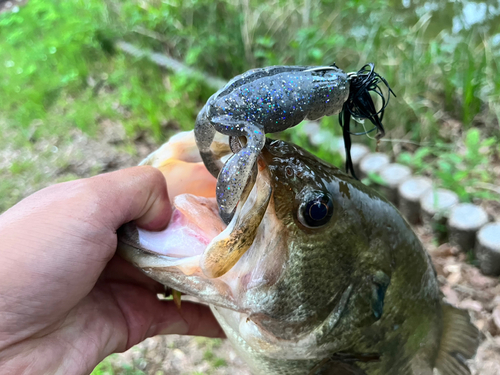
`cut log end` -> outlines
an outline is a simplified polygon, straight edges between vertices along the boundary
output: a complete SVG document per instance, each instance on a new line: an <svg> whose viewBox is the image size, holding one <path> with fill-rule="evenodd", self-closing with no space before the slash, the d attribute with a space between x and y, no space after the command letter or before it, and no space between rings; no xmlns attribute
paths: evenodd
<svg viewBox="0 0 500 375"><path fill-rule="evenodd" d="M420 202L420 198L428 191L432 188L432 181L426 177L417 177L413 176L401 183L398 188L398 206L400 211L410 224L414 225L420 223L422 219L422 212Z"/></svg>
<svg viewBox="0 0 500 375"><path fill-rule="evenodd" d="M447 219L451 208L459 202L458 195L451 191L444 189L436 189L434 190L429 190L421 197L420 202L422 213L422 221L425 226L432 228L437 237L442 241L447 240Z"/></svg>
<svg viewBox="0 0 500 375"><path fill-rule="evenodd" d="M385 154L381 153L372 153L363 157L360 163L359 170L360 168L360 178L365 178L371 173L376 173L389 163L390 161L389 157Z"/></svg>
<svg viewBox="0 0 500 375"><path fill-rule="evenodd" d="M474 249L476 234L478 230L488 222L488 215L481 207L468 203L462 203L454 206L450 211L448 222L449 239L450 243L458 247L463 251L468 251Z"/></svg>
<svg viewBox="0 0 500 375"><path fill-rule="evenodd" d="M384 196L395 205L398 205L398 188L400 184L401 184L411 176L411 169L408 167L400 164L394 163L383 166L378 173L381 178L384 182L381 188L381 191Z"/></svg>
<svg viewBox="0 0 500 375"><path fill-rule="evenodd" d="M481 271L486 275L496 276L500 276L500 223L498 222L486 224L478 232L476 238L476 246L475 248L476 256L479 261Z"/></svg>
<svg viewBox="0 0 500 375"><path fill-rule="evenodd" d="M437 215L442 216L448 216L451 208L459 202L458 195L450 190L442 189L438 189L434 190L429 190L421 197L420 201L423 213L433 217Z"/></svg>

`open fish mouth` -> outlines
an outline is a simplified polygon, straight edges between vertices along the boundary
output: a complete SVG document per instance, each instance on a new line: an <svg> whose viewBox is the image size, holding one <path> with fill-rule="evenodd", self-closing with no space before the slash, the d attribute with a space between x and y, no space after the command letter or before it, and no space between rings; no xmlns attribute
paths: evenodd
<svg viewBox="0 0 500 375"><path fill-rule="evenodd" d="M216 202L214 198L199 197L191 194L182 194L173 198L173 213L169 224L165 230L157 232L148 231L137 227L132 223L124 225L119 231L121 244L130 247L129 252L121 252L125 257L140 268L150 267L155 268L162 267L166 268L174 267L186 275L200 274L201 269L200 264L201 257L211 241L227 227L218 217ZM136 255L133 259L128 259L132 254ZM143 256L136 256L141 252ZM205 219L205 223L200 221Z"/></svg>
<svg viewBox="0 0 500 375"><path fill-rule="evenodd" d="M157 281L182 292L198 297L204 302L239 311L245 310L238 297L249 289L277 279L276 270L270 266L262 266L262 261L269 260L269 255L261 254L266 248L274 245L268 241L270 232L277 233L277 224L271 203L272 193L269 171L264 159L259 159L257 179L250 184L240 202L233 218L227 226L220 218L215 197L217 180L205 169L196 146L193 132L184 132L173 137L166 144L146 158L140 165L150 165L159 169L165 175L169 196L174 210L169 224L164 231L152 232L139 228L132 222L121 227L118 232L118 251L120 255ZM222 137L214 142L214 150L222 157L231 151ZM273 241L276 246L276 236L271 236Z"/></svg>

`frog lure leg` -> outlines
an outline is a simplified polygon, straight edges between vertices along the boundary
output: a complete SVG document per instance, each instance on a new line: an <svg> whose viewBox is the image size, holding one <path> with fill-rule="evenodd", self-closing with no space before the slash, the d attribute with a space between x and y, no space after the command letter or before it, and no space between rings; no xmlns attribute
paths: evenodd
<svg viewBox="0 0 500 375"><path fill-rule="evenodd" d="M213 158L210 148L211 141L206 143L197 141L202 159L207 168L217 179L216 195L221 219L227 224L231 221L236 207L241 197L243 191L248 182L254 168L258 156L265 144L265 135L263 127L258 124L247 122L237 121L227 116L221 116L211 119L210 126L199 126L195 129L213 131L212 139L216 131L232 137L246 137L246 145L237 152L227 161L225 165L221 168L220 161Z"/></svg>
<svg viewBox="0 0 500 375"><path fill-rule="evenodd" d="M324 116L339 114L346 148L346 170L355 177L350 154L351 143L350 136L368 133L378 129L377 141L385 134L382 123L383 113L388 103L380 87L382 83L388 87L389 95L393 93L386 80L374 71L374 64L366 64L358 72L346 73L334 65L328 66L275 66L251 70L232 79L228 84L209 99L197 117L195 128L195 138L202 159L207 169L217 180L217 189L216 196L221 219L227 224L231 221L242 193L252 172L257 158L265 143L265 134L283 131L296 125L306 119L316 120ZM246 137L246 145L239 149L224 165L210 148L216 132L233 137ZM357 120L369 119L375 126L372 130L362 133L353 133L350 129L350 121L351 117ZM382 107L378 112L369 92L373 92L382 98Z"/></svg>

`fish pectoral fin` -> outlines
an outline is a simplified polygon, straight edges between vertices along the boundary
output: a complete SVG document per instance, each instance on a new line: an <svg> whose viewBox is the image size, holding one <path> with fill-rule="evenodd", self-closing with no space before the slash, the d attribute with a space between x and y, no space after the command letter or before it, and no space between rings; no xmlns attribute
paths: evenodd
<svg viewBox="0 0 500 375"><path fill-rule="evenodd" d="M310 371L309 375L367 375L367 373L356 365L355 362L362 362L366 363L371 362L378 362L381 356L377 353L350 353L340 352L326 358L322 361Z"/></svg>
<svg viewBox="0 0 500 375"><path fill-rule="evenodd" d="M480 342L480 331L470 322L470 317L467 311L458 309L448 304L443 304L443 331L435 367L440 375L470 375L470 370L466 361L472 358L475 354Z"/></svg>

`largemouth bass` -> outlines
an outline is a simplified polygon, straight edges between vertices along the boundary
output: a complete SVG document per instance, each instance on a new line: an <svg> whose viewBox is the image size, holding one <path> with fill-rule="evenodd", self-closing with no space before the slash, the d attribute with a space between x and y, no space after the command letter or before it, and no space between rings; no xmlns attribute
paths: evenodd
<svg viewBox="0 0 500 375"><path fill-rule="evenodd" d="M138 228L131 222L119 231L119 252L128 260L152 278L169 287L195 297L208 304L231 342L256 375L436 375L464 375L470 373L466 363L475 353L479 340L478 330L471 324L468 313L444 304L430 258L407 223L390 203L370 188L293 144L268 139L259 157L257 178L245 190L232 221L226 226L219 216L215 195L216 180L204 167L195 144L193 132L178 134L142 163L158 167L165 175L174 211L170 225L163 232L149 232ZM221 158L231 150L220 140L212 145L214 154Z"/></svg>

